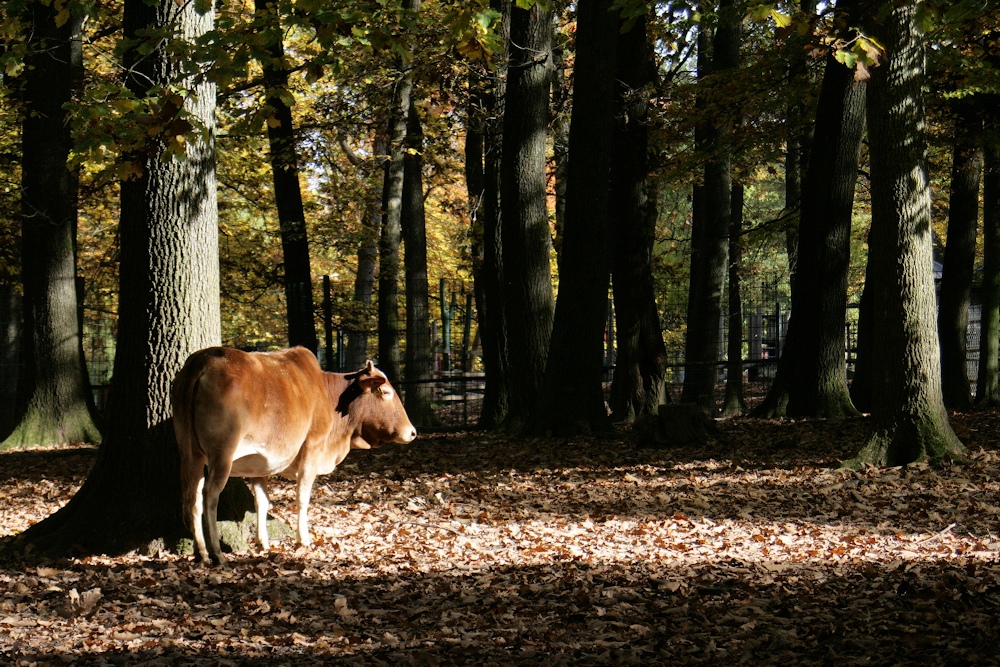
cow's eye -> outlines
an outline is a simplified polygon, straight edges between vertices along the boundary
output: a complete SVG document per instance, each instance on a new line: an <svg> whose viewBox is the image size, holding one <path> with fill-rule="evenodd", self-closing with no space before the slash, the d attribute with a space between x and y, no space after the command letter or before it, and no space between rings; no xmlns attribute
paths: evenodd
<svg viewBox="0 0 1000 667"><path fill-rule="evenodd" d="M392 398L393 393L391 389L385 387L381 388L380 393L381 393L383 398L388 399Z"/></svg>

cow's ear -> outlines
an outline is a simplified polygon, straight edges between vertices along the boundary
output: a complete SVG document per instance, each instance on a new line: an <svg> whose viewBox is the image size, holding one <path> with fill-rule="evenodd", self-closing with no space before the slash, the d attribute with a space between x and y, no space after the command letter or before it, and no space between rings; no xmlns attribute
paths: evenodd
<svg viewBox="0 0 1000 667"><path fill-rule="evenodd" d="M386 377L379 375L370 375L370 376L359 378L358 381L363 390L375 392L386 382Z"/></svg>

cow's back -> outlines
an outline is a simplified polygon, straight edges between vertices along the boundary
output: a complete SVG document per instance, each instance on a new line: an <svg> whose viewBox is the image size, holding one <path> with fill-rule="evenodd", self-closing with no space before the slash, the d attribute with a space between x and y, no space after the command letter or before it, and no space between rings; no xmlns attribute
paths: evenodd
<svg viewBox="0 0 1000 667"><path fill-rule="evenodd" d="M178 413L191 415L192 447L234 462L233 474L240 476L270 475L283 471L294 459L307 436L318 431L329 430L332 410L323 390L322 372L314 355L303 347L265 353L249 353L229 348L207 348L191 356L178 378L179 395L173 406L176 421Z"/></svg>

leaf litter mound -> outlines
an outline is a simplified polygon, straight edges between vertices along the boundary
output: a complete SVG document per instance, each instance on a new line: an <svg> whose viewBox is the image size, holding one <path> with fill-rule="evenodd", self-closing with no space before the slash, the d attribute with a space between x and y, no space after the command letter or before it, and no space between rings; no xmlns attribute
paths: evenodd
<svg viewBox="0 0 1000 667"><path fill-rule="evenodd" d="M333 662L371 665L788 664L803 665L910 664L933 665L998 664L1000 457L997 412L954 414L955 428L970 449L969 463L936 470L924 465L851 471L836 466L860 447L865 431L864 420L788 421L732 420L721 423L719 440L699 449L644 449L626 434L604 439L532 439L464 433L422 437L408 446L353 453L338 471L317 481L310 513L315 545L302 550L286 539L264 554L233 555L231 569L206 569L172 553L72 559L46 564L0 563L0 664L299 665ZM0 535L14 535L66 503L84 479L96 455L92 448L69 447L56 451L17 451L0 454L4 517ZM270 487L275 517L294 521L293 483L276 479Z"/></svg>

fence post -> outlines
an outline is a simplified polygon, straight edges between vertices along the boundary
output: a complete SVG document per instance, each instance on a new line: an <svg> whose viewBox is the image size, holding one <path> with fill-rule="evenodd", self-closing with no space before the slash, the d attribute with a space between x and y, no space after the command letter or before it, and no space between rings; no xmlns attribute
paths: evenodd
<svg viewBox="0 0 1000 667"><path fill-rule="evenodd" d="M323 275L323 313L324 323L326 356L324 366L326 371L334 371L332 316L332 299L331 280L329 275ZM339 360L339 350L338 352L338 362Z"/></svg>
<svg viewBox="0 0 1000 667"><path fill-rule="evenodd" d="M469 361L470 355L471 338L473 297L472 293L466 293L465 306L465 318L462 343L462 367L464 373L469 373L471 369Z"/></svg>
<svg viewBox="0 0 1000 667"><path fill-rule="evenodd" d="M442 322L442 371L452 371L451 356L451 322L453 314L453 309L448 306L446 299L446 281L442 277L439 282L439 287Z"/></svg>

